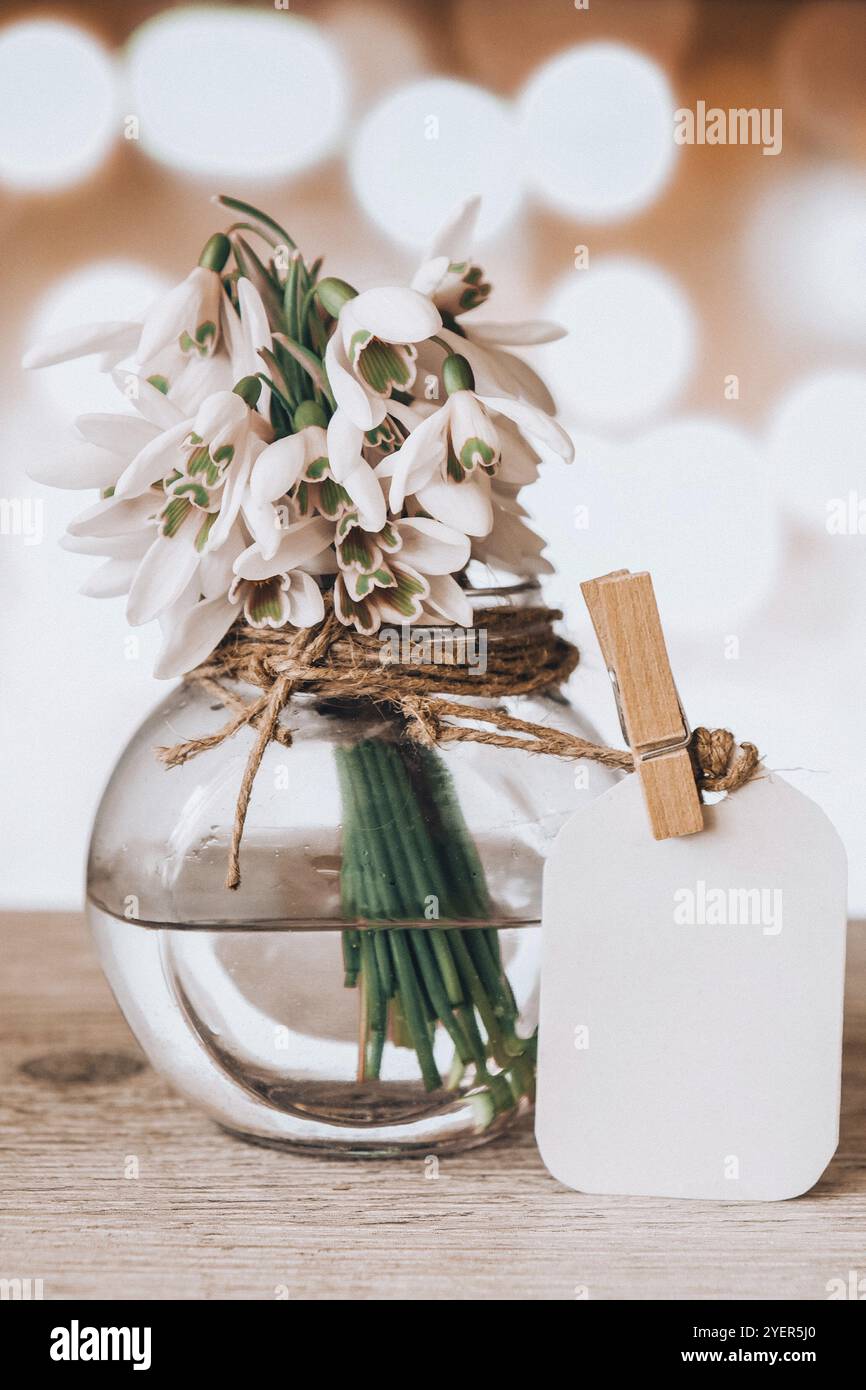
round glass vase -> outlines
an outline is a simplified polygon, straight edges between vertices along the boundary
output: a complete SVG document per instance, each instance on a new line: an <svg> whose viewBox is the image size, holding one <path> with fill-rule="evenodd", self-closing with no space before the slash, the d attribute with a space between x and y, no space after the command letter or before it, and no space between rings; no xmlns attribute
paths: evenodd
<svg viewBox="0 0 866 1390"><path fill-rule="evenodd" d="M260 1143L354 1156L429 1153L486 1142L528 1110L533 1100L542 873L545 856L561 824L583 801L610 786L612 774L593 764L588 778L575 778L576 763L475 742L450 742L432 750L409 741L400 714L368 700L296 694L280 717L292 744L269 743L255 780L240 849L241 884L234 892L223 886L238 790L256 730L247 728L171 770L158 761L157 748L218 731L229 714L213 690L188 681L173 689L134 735L110 778L96 816L88 868L88 914L99 956L118 1003L154 1068L227 1130ZM492 701L520 718L592 737L557 689ZM536 584L472 593L476 606L538 604ZM481 665L480 641L463 654ZM234 687L246 699L259 691Z"/></svg>

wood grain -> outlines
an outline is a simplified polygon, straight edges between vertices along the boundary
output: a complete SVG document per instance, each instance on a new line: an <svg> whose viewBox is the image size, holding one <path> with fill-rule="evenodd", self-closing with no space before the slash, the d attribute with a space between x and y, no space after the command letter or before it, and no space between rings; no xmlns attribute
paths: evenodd
<svg viewBox="0 0 866 1390"><path fill-rule="evenodd" d="M703 829L702 807L689 753L685 746L663 753L657 751L686 738L686 727L671 669L651 577L647 571L635 574L620 570L580 584L608 670L615 672L620 714L641 784L653 836L659 840L697 833Z"/></svg>
<svg viewBox="0 0 866 1390"><path fill-rule="evenodd" d="M792 1202L746 1205L587 1197L561 1188L542 1168L529 1129L487 1147L440 1161L438 1178L428 1178L421 1160L358 1162L318 1159L249 1146L228 1137L178 1098L141 1060L97 967L81 917L57 915L4 917L0 994L0 1071L2 1102L0 1277L43 1278L45 1298L416 1299L824 1299L828 1280L866 1271L866 934L862 925L850 930L843 1120L839 1152L814 1192ZM130 1157L138 1159L139 1177L124 1177Z"/></svg>

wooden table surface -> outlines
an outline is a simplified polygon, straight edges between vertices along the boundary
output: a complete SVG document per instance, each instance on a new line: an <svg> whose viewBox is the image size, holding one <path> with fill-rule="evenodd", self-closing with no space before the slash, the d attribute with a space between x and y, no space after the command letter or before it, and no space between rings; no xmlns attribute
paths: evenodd
<svg viewBox="0 0 866 1390"><path fill-rule="evenodd" d="M351 1162L292 1155L244 1144L227 1136L171 1092L142 1059L98 969L82 918L71 915L2 917L2 979L0 983L0 1277L43 1279L44 1298L315 1299L826 1299L828 1280L866 1274L866 934L863 924L850 930L842 1133L838 1153L816 1189L797 1200L772 1204L731 1204L591 1197L564 1190L541 1166L529 1128L484 1148L440 1160L438 1179L429 1179L421 1160Z"/></svg>

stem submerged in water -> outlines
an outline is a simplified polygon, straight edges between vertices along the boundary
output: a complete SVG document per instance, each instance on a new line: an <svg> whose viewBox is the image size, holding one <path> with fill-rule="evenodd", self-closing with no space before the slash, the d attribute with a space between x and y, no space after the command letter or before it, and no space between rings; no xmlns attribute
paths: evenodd
<svg viewBox="0 0 866 1390"><path fill-rule="evenodd" d="M380 1074L386 1038L415 1050L425 1088L430 1092L443 1086L434 1051L437 1027L442 1025L452 1041L455 1055L446 1084L453 1089L465 1084L466 1068L474 1068L475 1082L470 1091L482 1124L533 1095L535 1040L518 1036L518 1009L502 965L498 933L493 927L447 928L431 924L441 918L487 920L490 903L482 866L465 824L448 771L435 751L372 738L335 750L343 805L342 907L346 918L366 925L343 931L344 981L349 988L360 984L359 1080L375 1080ZM387 928L385 922L430 920L430 927Z"/></svg>

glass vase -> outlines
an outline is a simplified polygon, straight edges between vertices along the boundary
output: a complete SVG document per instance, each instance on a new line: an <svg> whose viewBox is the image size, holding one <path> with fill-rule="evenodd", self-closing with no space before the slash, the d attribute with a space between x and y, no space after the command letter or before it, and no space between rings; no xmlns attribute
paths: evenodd
<svg viewBox="0 0 866 1390"><path fill-rule="evenodd" d="M167 769L156 757L157 748L216 732L228 714L215 691L189 681L171 691L133 737L116 767L97 812L88 867L88 914L101 962L126 1019L152 1064L177 1089L226 1129L260 1143L357 1156L431 1153L486 1142L528 1110L533 1101L542 869L546 853L564 819L613 780L601 766L576 779L576 764L511 748L456 741L432 749L411 741L399 710L365 700L296 694L281 716L292 746L270 742L255 780L240 851L241 885L233 892L223 885L238 790L255 732L250 727L178 767ZM523 719L591 737L558 690L494 701ZM483 604L539 602L534 584L479 595Z"/></svg>

